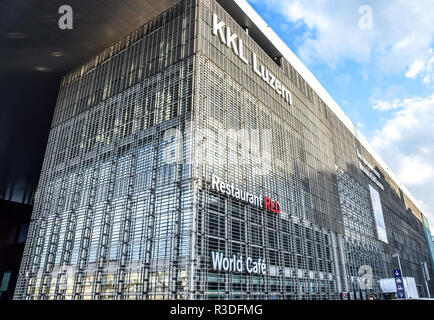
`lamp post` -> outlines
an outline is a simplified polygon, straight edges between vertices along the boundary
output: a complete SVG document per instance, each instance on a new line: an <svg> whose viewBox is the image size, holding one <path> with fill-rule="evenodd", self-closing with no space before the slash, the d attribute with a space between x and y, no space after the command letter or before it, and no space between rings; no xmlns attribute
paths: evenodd
<svg viewBox="0 0 434 320"><path fill-rule="evenodd" d="M421 262L422 269L425 282L428 298L432 298L430 296L429 286L428 288L428 283L427 281L431 280L430 279L427 267L426 262L422 261L424 262Z"/></svg>
<svg viewBox="0 0 434 320"><path fill-rule="evenodd" d="M401 272L401 276L404 278L403 272L400 261L400 257L398 253L396 253L391 256L393 257L397 257L399 268Z"/></svg>
<svg viewBox="0 0 434 320"><path fill-rule="evenodd" d="M405 282L406 282L404 277L402 268L400 260L400 257L398 253L394 253L393 255L392 253L392 257L397 257L399 267L403 283L404 287L404 291L406 291L405 288Z"/></svg>

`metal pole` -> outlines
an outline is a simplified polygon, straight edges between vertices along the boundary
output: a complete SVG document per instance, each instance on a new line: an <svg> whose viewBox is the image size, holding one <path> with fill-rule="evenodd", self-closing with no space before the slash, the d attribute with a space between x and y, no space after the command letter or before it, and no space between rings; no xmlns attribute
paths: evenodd
<svg viewBox="0 0 434 320"><path fill-rule="evenodd" d="M401 277L404 279L403 271L401 265L400 261L400 257L398 253L396 253L396 254L398 261L399 268L401 273Z"/></svg>
<svg viewBox="0 0 434 320"><path fill-rule="evenodd" d="M425 283L428 296L428 298L432 298L430 296L429 285L428 287L427 277L424 266L424 262L422 262L421 265L423 273Z"/></svg>
<svg viewBox="0 0 434 320"><path fill-rule="evenodd" d="M401 265L399 253L394 253L396 254L392 255L393 257L396 256L398 260L398 263L401 274L401 277L403 282L405 295L405 299L407 299L408 291L406 289L406 281L404 277L402 267Z"/></svg>
<svg viewBox="0 0 434 320"><path fill-rule="evenodd" d="M430 296L430 293L427 280L426 279L425 277L425 283L428 296L428 298L432 298Z"/></svg>

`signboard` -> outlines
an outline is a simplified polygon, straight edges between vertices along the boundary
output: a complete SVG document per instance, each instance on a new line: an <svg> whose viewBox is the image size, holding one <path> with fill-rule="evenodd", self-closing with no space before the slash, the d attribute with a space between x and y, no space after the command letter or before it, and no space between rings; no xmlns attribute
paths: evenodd
<svg viewBox="0 0 434 320"><path fill-rule="evenodd" d="M220 193L242 201L246 202L263 209L271 213L280 214L281 208L279 202L274 200L268 196L256 195L247 191L240 189L233 184L235 183L226 183L221 181L219 177L213 174L212 176L211 187L214 190Z"/></svg>
<svg viewBox="0 0 434 320"><path fill-rule="evenodd" d="M375 219L376 223L377 231L379 240L384 241L382 242L388 243L388 241L385 224L381 204L380 196L377 190L370 185L369 186L370 192L372 205Z"/></svg>
<svg viewBox="0 0 434 320"><path fill-rule="evenodd" d="M217 252L211 251L212 259L212 269L216 271L221 271L242 273L246 272L250 274L265 275L267 267L265 263L265 260L260 258L255 260L253 258L249 257L244 258L242 255L238 256L226 257L223 252Z"/></svg>
<svg viewBox="0 0 434 320"><path fill-rule="evenodd" d="M403 279L402 276L401 271L400 269L396 269L395 271L394 269L394 275L397 292L397 297L400 299L405 299L406 297Z"/></svg>

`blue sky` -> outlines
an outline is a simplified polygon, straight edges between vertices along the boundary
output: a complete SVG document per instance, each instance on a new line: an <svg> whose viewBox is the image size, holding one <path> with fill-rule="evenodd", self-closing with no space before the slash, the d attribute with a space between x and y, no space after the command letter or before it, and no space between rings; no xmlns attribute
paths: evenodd
<svg viewBox="0 0 434 320"><path fill-rule="evenodd" d="M313 73L400 179L412 193L425 210L431 225L431 232L434 234L434 134L434 53L433 49L434 29L434 1L430 0L409 1L405 0L350 0L247 0L253 7Z"/></svg>

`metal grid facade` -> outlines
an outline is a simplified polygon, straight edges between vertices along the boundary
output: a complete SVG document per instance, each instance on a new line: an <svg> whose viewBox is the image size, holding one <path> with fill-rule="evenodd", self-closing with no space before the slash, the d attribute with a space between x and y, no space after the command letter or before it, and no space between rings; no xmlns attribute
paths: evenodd
<svg viewBox="0 0 434 320"><path fill-rule="evenodd" d="M398 264L397 259L392 257L392 254L399 253L405 276L414 277L420 296L427 296L421 265L421 261L429 262L429 249L426 241L423 235L423 225L422 216L420 212L413 204L397 185L381 168L373 158L345 127L337 117L331 113L328 113L333 133L333 146L336 164L339 169L343 171L354 180L354 183L360 184L366 191L369 185L376 186L359 168L359 161L356 150L360 150L368 161L373 164L380 174L384 190L377 188L380 194L383 213L387 232L388 244L380 242L385 254L384 258L386 263L386 277L391 277L394 269L398 269ZM434 292L434 283L429 281L430 292ZM429 270L431 279L434 276L432 264Z"/></svg>
<svg viewBox="0 0 434 320"><path fill-rule="evenodd" d="M331 232L316 225L309 180L304 139L296 130L292 130L283 120L269 112L266 106L205 57L199 54L197 67L198 107L194 114L196 155L201 158L193 161L198 164L195 177L199 184L197 219L196 255L200 257L195 272L195 277L200 280L200 291L196 293L195 298L284 298L288 299L337 298L336 278L333 266L337 258L334 254ZM266 194L279 201L282 208L281 216L268 214L263 210L212 192L209 183L212 172L226 181L232 181L241 188L259 194ZM210 271L210 251L224 252L226 256L239 255L250 256L254 259L264 258L270 266L270 273L265 276L244 275Z"/></svg>
<svg viewBox="0 0 434 320"><path fill-rule="evenodd" d="M372 212L368 189L352 178L342 170L338 170L337 175L340 200L345 232L345 259L347 279L347 291L352 292L360 292L361 286L358 280L360 266L369 266L372 272L374 288L361 291L365 293L379 293L378 279L387 278L386 267L386 263L384 249L381 243L377 238L375 222Z"/></svg>
<svg viewBox="0 0 434 320"><path fill-rule="evenodd" d="M388 246L377 239L372 208L367 188L370 181L358 168L356 150L360 150L371 163L376 163L285 58L274 59L265 48L261 48L236 21L213 0L183 0L93 59L64 77L61 88L49 140L15 296L16 299L299 299L338 299L342 292L360 292L358 268L363 265L371 265L375 281L386 276L394 266L390 254L404 247L404 265L419 282L421 278L414 265L429 253L423 246L423 228L419 235L417 212L405 196L391 192L395 185L384 174L381 181L387 188L381 194L388 233L393 240ZM288 104L211 32L214 12L244 41L247 56L253 53L293 94L293 104ZM278 201L282 209L278 216L259 208L216 192L209 186L212 173L252 193L267 195ZM268 267L265 275L216 271L211 268L211 251L223 252L226 256L241 255L264 259ZM408 234L401 248L396 230L405 222ZM411 217L392 218L391 212L403 212ZM379 293L378 285L374 285L367 293Z"/></svg>

